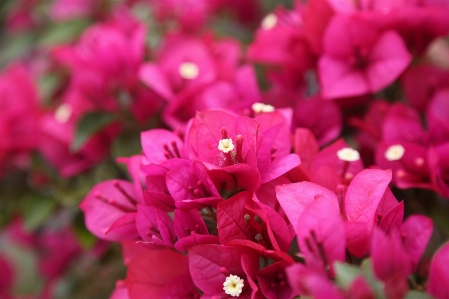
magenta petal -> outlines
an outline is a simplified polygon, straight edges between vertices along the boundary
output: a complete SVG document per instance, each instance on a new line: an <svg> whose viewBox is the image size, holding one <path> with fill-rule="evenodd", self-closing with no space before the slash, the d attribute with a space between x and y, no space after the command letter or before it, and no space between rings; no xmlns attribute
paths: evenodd
<svg viewBox="0 0 449 299"><path fill-rule="evenodd" d="M235 239L241 239L246 240L250 239L253 241L248 231L247 224L245 220L245 216L247 213L244 206L252 200L252 192L241 192L240 193L217 205L217 213L216 211L218 222L217 224L220 243L225 244L229 241Z"/></svg>
<svg viewBox="0 0 449 299"><path fill-rule="evenodd" d="M290 286L287 279L285 270L290 264L286 262L277 262L266 267L257 273L257 278L261 289L266 298L271 299L290 299L296 296L298 294Z"/></svg>
<svg viewBox="0 0 449 299"><path fill-rule="evenodd" d="M391 231L397 231L401 228L404 216L404 201L403 201L398 204L386 214L383 216L379 224L379 228L383 230L384 232L388 233Z"/></svg>
<svg viewBox="0 0 449 299"><path fill-rule="evenodd" d="M413 272L417 267L420 260L423 254L432 235L433 229L433 224L431 219L425 216L421 215L412 215L407 218L400 230L400 235L402 239L403 246L410 256L411 257L412 265L411 271Z"/></svg>
<svg viewBox="0 0 449 299"><path fill-rule="evenodd" d="M105 234L116 220L128 213L132 213L136 211L135 203L132 203L129 198L116 187L117 180L108 180L100 183L94 186L79 205L85 216L86 227L96 236L102 239L113 241L120 241L124 237L113 234L107 235ZM120 187L131 197L135 197L135 190L132 183L125 181L119 180ZM128 238L135 238L135 234Z"/></svg>
<svg viewBox="0 0 449 299"><path fill-rule="evenodd" d="M445 243L435 254L432 260L429 271L429 275L427 287L427 292L437 298L449 298L449 284L447 283L449 280L449 271L447 266L449 263L449 243Z"/></svg>
<svg viewBox="0 0 449 299"><path fill-rule="evenodd" d="M170 131L163 129L153 129L141 133L141 142L143 151L145 154L145 156L149 163L159 164L167 161L167 157L164 155L168 152L163 146L167 146L174 157L180 158L176 153L173 147L172 143L176 144L177 149L179 150L181 155L182 155L183 142L179 137Z"/></svg>
<svg viewBox="0 0 449 299"><path fill-rule="evenodd" d="M193 233L191 235L178 240L174 245L175 249L181 252L183 252L188 250L192 247L197 245L208 244L219 244L219 240L217 236L211 235L201 235Z"/></svg>
<svg viewBox="0 0 449 299"><path fill-rule="evenodd" d="M345 222L346 241L346 245L349 252L353 255L357 257L362 257L368 250L370 238L370 232L366 223L358 222Z"/></svg>
<svg viewBox="0 0 449 299"><path fill-rule="evenodd" d="M343 299L344 297L326 276L321 272L317 272L316 270L307 268L305 265L298 263L286 269L287 274L289 282L292 288L298 292L302 296L310 296L317 299Z"/></svg>
<svg viewBox="0 0 449 299"><path fill-rule="evenodd" d="M366 169L357 174L351 182L347 190L345 198L345 213L349 222L361 222L366 223L369 230L371 230L374 222L375 213L392 177L391 170Z"/></svg>
<svg viewBox="0 0 449 299"><path fill-rule="evenodd" d="M299 247L306 260L306 263L309 268L314 268L318 271L327 269L329 266L332 272L332 266L334 261L344 261L345 257L345 229L340 214L338 206L335 205L334 200L324 197L316 199L307 206L301 215L296 225L297 239Z"/></svg>
<svg viewBox="0 0 449 299"><path fill-rule="evenodd" d="M168 101L172 98L173 94L168 81L167 81L165 76L162 73L157 66L151 63L146 63L141 66L139 72L139 76L140 80L146 84L146 85L152 89L163 98Z"/></svg>
<svg viewBox="0 0 449 299"><path fill-rule="evenodd" d="M377 277L383 281L385 285L385 294L387 298L403 298L408 290L407 276L412 272L410 271L411 265L409 256L404 251L398 234L394 233L388 236L382 231L376 228L373 232L371 247L371 255L374 271Z"/></svg>
<svg viewBox="0 0 449 299"><path fill-rule="evenodd" d="M337 98L362 95L370 92L370 87L366 81L363 71L353 69L345 59L346 58L339 59L325 54L319 59L318 66L320 81L322 85L322 93L324 98L332 99Z"/></svg>
<svg viewBox="0 0 449 299"><path fill-rule="evenodd" d="M193 209L188 211L177 209L174 213L174 227L176 234L179 239L189 236L193 232L197 234L205 235L209 234L206 226L201 216L197 210Z"/></svg>
<svg viewBox="0 0 449 299"><path fill-rule="evenodd" d="M141 299L158 299L162 297L158 296L163 292L166 284L178 277L185 277L189 275L188 260L186 256L171 250L150 250L139 258L134 260L129 264L126 281L128 288L130 298ZM185 280L185 283L191 283L191 280Z"/></svg>
<svg viewBox="0 0 449 299"><path fill-rule="evenodd" d="M372 92L376 92L392 83L407 67L413 58L408 51L402 39L399 34L393 31L387 31L379 37L371 52L370 61L371 62L366 72L367 74L369 84Z"/></svg>
<svg viewBox="0 0 449 299"><path fill-rule="evenodd" d="M126 285L123 281L117 281L115 288L109 299L129 299L128 290L127 286Z"/></svg>
<svg viewBox="0 0 449 299"><path fill-rule="evenodd" d="M276 186L276 196L279 202L286 214L291 224L295 227L304 210L310 203L319 198L323 197L334 203L335 206L338 210L338 200L336 194L329 190L316 184L308 182L301 182L298 183Z"/></svg>
<svg viewBox="0 0 449 299"><path fill-rule="evenodd" d="M262 176L261 181L262 184L270 181L284 174L290 170L297 166L301 163L299 156L295 154L289 154L289 155L279 158L275 159L271 164L268 172L267 172Z"/></svg>
<svg viewBox="0 0 449 299"><path fill-rule="evenodd" d="M116 220L111 226L105 234L110 236L107 237L113 238L117 240L130 240L135 239L138 235L138 231L137 233L135 222L136 224L136 213L127 213Z"/></svg>

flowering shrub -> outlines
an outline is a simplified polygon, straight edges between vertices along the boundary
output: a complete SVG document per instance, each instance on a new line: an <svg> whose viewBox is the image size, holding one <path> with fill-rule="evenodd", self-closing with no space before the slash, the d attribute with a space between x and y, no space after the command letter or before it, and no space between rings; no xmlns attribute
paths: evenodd
<svg viewBox="0 0 449 299"><path fill-rule="evenodd" d="M0 4L0 13L4 18L0 56L0 298L223 299L227 298L268 299L318 298L449 298L449 84L449 0L412 1L312 0L272 5L269 1L137 0L21 0Z"/></svg>

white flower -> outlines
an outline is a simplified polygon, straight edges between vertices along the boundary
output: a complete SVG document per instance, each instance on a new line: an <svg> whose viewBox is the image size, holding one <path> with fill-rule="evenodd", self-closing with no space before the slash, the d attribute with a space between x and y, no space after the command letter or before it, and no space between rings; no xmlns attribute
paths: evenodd
<svg viewBox="0 0 449 299"><path fill-rule="evenodd" d="M269 30L275 27L277 23L278 20L276 15L272 13L270 13L262 20L261 27L265 30Z"/></svg>
<svg viewBox="0 0 449 299"><path fill-rule="evenodd" d="M225 153L227 153L233 150L234 148L234 146L231 138L224 138L226 139L222 139L219 141L218 148L219 150Z"/></svg>
<svg viewBox="0 0 449 299"><path fill-rule="evenodd" d="M223 284L223 290L224 290L226 294L230 295L233 297L239 297L242 292L242 288L244 287L244 280L239 277L239 276L230 274L227 278L225 282Z"/></svg>
<svg viewBox="0 0 449 299"><path fill-rule="evenodd" d="M344 148L340 150L337 153L338 158L343 161L352 162L356 161L360 159L360 155L358 151L351 148Z"/></svg>
<svg viewBox="0 0 449 299"><path fill-rule="evenodd" d="M272 112L276 109L273 106L257 102L252 105L252 108L255 113L258 113L265 112L263 113Z"/></svg>
<svg viewBox="0 0 449 299"><path fill-rule="evenodd" d="M405 148L401 145L397 144L399 145L393 145L389 147L388 148L385 153L385 158L389 161L394 161L398 160L402 158L405 152Z"/></svg>
<svg viewBox="0 0 449 299"><path fill-rule="evenodd" d="M197 65L191 62L184 62L180 64L179 69L179 73L182 78L187 79L195 79L198 77L199 73L199 69Z"/></svg>
<svg viewBox="0 0 449 299"><path fill-rule="evenodd" d="M70 118L72 114L72 109L71 105L67 104L68 103L63 103L57 108L54 114L55 119L57 122L62 124L67 122Z"/></svg>

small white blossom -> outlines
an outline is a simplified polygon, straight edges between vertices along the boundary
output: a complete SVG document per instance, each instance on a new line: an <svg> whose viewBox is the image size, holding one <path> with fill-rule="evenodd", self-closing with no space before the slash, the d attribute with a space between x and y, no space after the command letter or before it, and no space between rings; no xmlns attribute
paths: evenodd
<svg viewBox="0 0 449 299"><path fill-rule="evenodd" d="M231 138L224 138L226 139L222 139L219 141L218 148L219 150L225 153L227 153L233 150L234 148L234 146Z"/></svg>
<svg viewBox="0 0 449 299"><path fill-rule="evenodd" d="M225 282L223 284L223 290L224 290L226 294L230 295L233 297L239 297L242 292L242 288L244 287L244 280L239 277L239 276L230 274L227 278Z"/></svg>
<svg viewBox="0 0 449 299"><path fill-rule="evenodd" d="M339 159L343 161L352 162L356 161L360 159L360 155L358 151L351 148L344 148L336 152Z"/></svg>
<svg viewBox="0 0 449 299"><path fill-rule="evenodd" d="M255 113L258 113L265 112L263 113L272 112L276 109L273 106L257 102L252 105L252 108Z"/></svg>
<svg viewBox="0 0 449 299"><path fill-rule="evenodd" d="M68 103L63 103L57 108L54 114L55 119L57 122L62 124L67 122L70 118L72 114L72 109L71 105L67 104Z"/></svg>
<svg viewBox="0 0 449 299"><path fill-rule="evenodd" d="M389 161L393 161L400 160L403 156L405 152L405 148L401 145L397 144L399 145L393 145L389 147L388 148L385 153L385 158Z"/></svg>
<svg viewBox="0 0 449 299"><path fill-rule="evenodd" d="M265 30L269 30L275 27L277 23L278 20L276 15L272 13L270 13L262 20L261 27Z"/></svg>
<svg viewBox="0 0 449 299"><path fill-rule="evenodd" d="M198 77L199 73L199 69L197 65L191 62L184 62L180 64L179 69L179 73L182 78L192 80L190 79L195 79Z"/></svg>

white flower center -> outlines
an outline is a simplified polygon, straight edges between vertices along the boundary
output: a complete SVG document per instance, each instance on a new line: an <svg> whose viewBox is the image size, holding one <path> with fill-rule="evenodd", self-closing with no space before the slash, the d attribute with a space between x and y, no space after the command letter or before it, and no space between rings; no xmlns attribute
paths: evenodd
<svg viewBox="0 0 449 299"><path fill-rule="evenodd" d="M183 62L179 67L179 73L182 78L187 79L195 79L198 77L199 73L199 69L197 65L191 62Z"/></svg>
<svg viewBox="0 0 449 299"><path fill-rule="evenodd" d="M65 103L63 104L61 104L56 110L54 114L55 119L57 122L62 124L67 122L72 114L72 108L69 104Z"/></svg>
<svg viewBox="0 0 449 299"><path fill-rule="evenodd" d="M242 289L244 286L244 280L237 276L238 275L232 275L232 274L227 277L225 282L223 284L223 290L224 290L226 294L230 295L233 297L240 297L238 296L242 293Z"/></svg>
<svg viewBox="0 0 449 299"><path fill-rule="evenodd" d="M358 151L351 148L344 148L336 152L339 159L343 161L352 162L356 161L360 159L360 155Z"/></svg>
<svg viewBox="0 0 449 299"><path fill-rule="evenodd" d="M275 27L277 23L278 20L276 15L272 13L270 13L264 18L261 24L261 27L265 30L269 30Z"/></svg>
<svg viewBox="0 0 449 299"><path fill-rule="evenodd" d="M399 145L393 145L389 147L388 148L385 153L385 158L389 161L394 161L398 160L402 158L405 152L405 148L401 145L397 144Z"/></svg>
<svg viewBox="0 0 449 299"><path fill-rule="evenodd" d="M233 150L234 148L234 146L231 138L224 138L226 139L222 139L219 141L218 148L219 150L225 153L227 153Z"/></svg>
<svg viewBox="0 0 449 299"><path fill-rule="evenodd" d="M252 106L253 111L256 113L260 113L265 112L263 113L272 112L276 109L273 106L261 103L255 102Z"/></svg>

